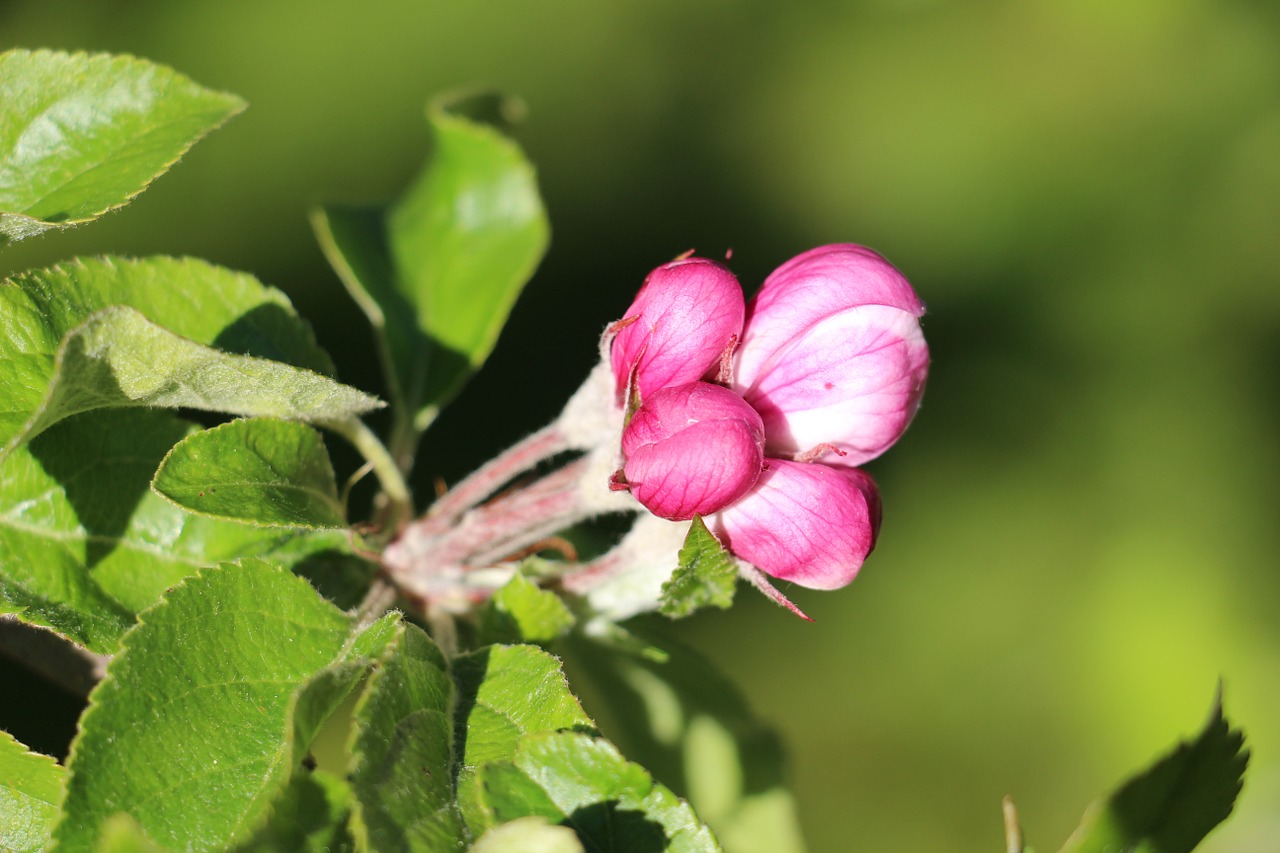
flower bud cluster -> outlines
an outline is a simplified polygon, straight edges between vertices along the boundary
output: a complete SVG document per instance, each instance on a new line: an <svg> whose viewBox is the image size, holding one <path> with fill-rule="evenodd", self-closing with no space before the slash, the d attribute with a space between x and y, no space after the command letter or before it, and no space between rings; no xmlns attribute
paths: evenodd
<svg viewBox="0 0 1280 853"><path fill-rule="evenodd" d="M558 531L596 515L617 512L644 512L614 549L587 564L566 563L558 581L565 590L585 596L593 611L615 619L656 607L689 520L697 515L736 558L744 576L781 604L792 605L764 579L764 574L812 588L833 589L851 581L874 544L881 516L877 489L871 477L856 467L885 451L905 430L921 400L929 354L918 322L925 309L904 277L879 255L862 247L845 244L820 247L790 260L771 274L749 304L734 274L714 261L686 256L651 272L624 317L607 329L601 343L601 362L554 422L516 444L449 489L422 518L405 527L383 553L382 564L399 589L431 611L465 612L502 585L514 570L511 557L536 550ZM511 488L512 481L568 451L581 454L571 462Z"/></svg>
<svg viewBox="0 0 1280 853"><path fill-rule="evenodd" d="M715 262L689 257L660 267L650 275L623 319L609 355L618 400L631 414L620 439L624 465L616 481L656 516L675 521L706 515L710 529L734 555L774 577L818 589L833 589L851 582L875 542L880 516L878 492L871 477L856 467L882 453L903 434L919 404L928 368L928 353L918 321L925 309L906 279L879 255L858 245L823 246L794 258L772 273L748 305L734 275Z"/></svg>

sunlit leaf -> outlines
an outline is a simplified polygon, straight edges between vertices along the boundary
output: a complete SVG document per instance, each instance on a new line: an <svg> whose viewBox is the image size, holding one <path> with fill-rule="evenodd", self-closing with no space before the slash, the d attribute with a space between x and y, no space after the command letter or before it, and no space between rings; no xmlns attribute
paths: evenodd
<svg viewBox="0 0 1280 853"><path fill-rule="evenodd" d="M5 731L0 730L0 817L0 849L14 853L31 853L45 849L58 814L65 782L65 771L54 759L28 750Z"/></svg>
<svg viewBox="0 0 1280 853"><path fill-rule="evenodd" d="M237 96L204 89L171 69L129 56L73 54L44 51L10 50L0 55L0 244L86 222L127 203L170 167L199 139L245 107Z"/></svg>
<svg viewBox="0 0 1280 853"><path fill-rule="evenodd" d="M561 597L550 591L542 589L518 571L505 585L495 592L478 613L479 630L482 643L548 643L563 635L574 625L575 618Z"/></svg>
<svg viewBox="0 0 1280 853"><path fill-rule="evenodd" d="M701 517L695 516L678 557L678 564L670 580L663 584L660 610L665 615L677 618L687 616L704 606L713 606L723 609L731 606L738 576L735 560L707 528Z"/></svg>
<svg viewBox="0 0 1280 853"><path fill-rule="evenodd" d="M65 816L54 832L61 851L91 850L100 827L115 813L127 813L153 842L167 849L223 850L266 824L272 804L281 798L320 724L363 677L387 632L384 622L359 635L346 615L318 596L306 582L271 564L251 560L204 570L169 592L161 603L146 612L108 668L108 675L93 692L69 757Z"/></svg>
<svg viewBox="0 0 1280 853"><path fill-rule="evenodd" d="M191 512L266 526L314 528L335 528L344 526L344 511L339 499L334 472L320 433L300 423L257 418L238 420L190 435L172 448L157 472L151 486L155 491Z"/></svg>
<svg viewBox="0 0 1280 853"><path fill-rule="evenodd" d="M537 733L522 738L511 761L492 763L479 769L484 802L501 823L532 815L572 827L590 850L652 850L673 853L704 853L722 850L709 828L702 824L687 803L659 784L641 766L627 761L610 742L583 733Z"/></svg>
<svg viewBox="0 0 1280 853"><path fill-rule="evenodd" d="M1229 816L1243 784L1243 776L1249 757L1241 730L1233 729L1223 715L1220 699L1203 729L1194 740L1181 742L1173 751L1123 785L1109 797L1089 808L1080 826L1062 849L1062 853L1106 853L1110 851L1131 851L1135 853L1189 853L1214 828Z"/></svg>
<svg viewBox="0 0 1280 853"><path fill-rule="evenodd" d="M376 329L394 398L421 430L489 355L515 301L545 251L550 231L531 166L517 145L491 124L471 117L483 111L502 116L514 111L513 103L496 95L432 104L427 111L435 147L424 169L402 198L385 211L330 208L316 212L312 221L327 257Z"/></svg>

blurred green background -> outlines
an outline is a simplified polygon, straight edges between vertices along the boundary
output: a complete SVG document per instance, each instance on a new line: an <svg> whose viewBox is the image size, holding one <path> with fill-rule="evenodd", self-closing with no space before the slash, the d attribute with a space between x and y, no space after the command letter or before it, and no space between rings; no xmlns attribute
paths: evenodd
<svg viewBox="0 0 1280 853"><path fill-rule="evenodd" d="M553 415L590 366L599 329L623 310L648 269L690 247L715 257L733 249L733 266L749 289L787 257L823 242L858 241L879 249L907 273L931 308L924 324L935 360L923 408L908 435L871 469L882 483L886 513L880 546L852 587L835 593L792 592L817 623L805 625L743 588L732 612L700 615L673 630L722 664L787 739L804 828L814 851L1002 850L1000 797L1014 795L1033 845L1056 850L1089 801L1202 723L1221 675L1229 714L1246 727L1255 754L1237 815L1203 849L1220 852L1280 850L1280 245L1280 5L1246 0L730 2L544 0L540 2L10 2L0 3L0 45L135 52L246 98L251 106L127 209L89 227L20 244L0 257L5 272L92 252L195 254L251 273L290 292L353 384L380 388L369 335L311 240L305 212L316 201L371 201L393 196L417 169L427 140L421 105L430 94L462 85L489 84L523 96L531 111L518 136L538 167L554 228L553 246L487 367L431 431L420 463L420 490L437 474L451 480Z"/></svg>

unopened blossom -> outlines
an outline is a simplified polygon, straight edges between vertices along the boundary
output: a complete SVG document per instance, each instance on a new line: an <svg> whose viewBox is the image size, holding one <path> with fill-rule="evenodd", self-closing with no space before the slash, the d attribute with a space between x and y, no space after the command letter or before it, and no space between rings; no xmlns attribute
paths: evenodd
<svg viewBox="0 0 1280 853"><path fill-rule="evenodd" d="M765 434L760 415L731 389L705 382L695 382L661 389L646 396L622 434L625 480L633 496L656 516L671 520L686 520L718 511L738 500L754 485L762 469Z"/></svg>
<svg viewBox="0 0 1280 853"><path fill-rule="evenodd" d="M661 388L699 380L717 362L742 329L745 309L740 285L732 273L717 263L702 258L684 258L660 266L649 275L619 324L620 328L612 342L611 361L619 403L624 400L633 377L641 399Z"/></svg>
<svg viewBox="0 0 1280 853"><path fill-rule="evenodd" d="M729 551L777 578L815 589L834 589L850 583L874 545L880 522L880 502L874 481L862 470L770 458L752 493L709 519L710 528Z"/></svg>
<svg viewBox="0 0 1280 853"><path fill-rule="evenodd" d="M850 583L875 543L880 514L875 481L854 467L881 454L903 433L917 409L927 373L928 353L918 321L925 309L906 279L878 254L853 244L823 246L794 258L773 273L746 309L741 339L728 364L733 390L760 416L765 438L764 471L751 489L719 509L709 524L730 552L772 576L812 588L831 589ZM652 479L640 502L660 516L673 519L702 514L685 495L711 496L709 472L737 469L742 459L732 431L706 430L696 447L692 440L659 454L664 464L660 478ZM708 371L714 360L708 360L733 324L712 325L706 335L686 323L681 338L648 336L645 365L668 363L667 343L678 339L680 351L701 353L686 371ZM709 291L703 265L681 279L664 279L663 304L692 304ZM701 397L683 398L683 416L691 422L716 419L714 411L700 414ZM734 305L716 276L715 315L732 318ZM660 373L641 370L642 396L659 394ZM617 343L612 352L615 380L621 375ZM622 449L631 481L631 446L626 442ZM670 292L678 286L688 288L686 296Z"/></svg>
<svg viewBox="0 0 1280 853"><path fill-rule="evenodd" d="M883 453L905 430L918 407L927 374L928 352L918 320L925 308L905 278L878 254L859 246L842 244L820 247L793 258L770 275L747 307L747 319L735 366L734 388L760 413L765 424L770 456L789 457L828 447L820 461L833 465L855 467Z"/></svg>

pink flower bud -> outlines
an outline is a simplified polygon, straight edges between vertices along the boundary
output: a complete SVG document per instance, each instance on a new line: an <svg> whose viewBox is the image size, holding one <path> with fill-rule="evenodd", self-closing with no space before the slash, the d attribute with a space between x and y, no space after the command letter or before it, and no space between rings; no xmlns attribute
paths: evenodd
<svg viewBox="0 0 1280 853"><path fill-rule="evenodd" d="M878 491L872 478L860 470L771 459L751 493L710 519L711 529L732 553L774 577L814 589L834 589L850 583L874 545L880 519Z"/></svg>
<svg viewBox="0 0 1280 853"><path fill-rule="evenodd" d="M663 388L648 395L623 432L624 474L634 497L655 515L677 521L716 512L736 500L754 486L763 464L764 429L759 415L732 390L703 381Z"/></svg>
<svg viewBox="0 0 1280 853"><path fill-rule="evenodd" d="M735 386L764 419L770 455L794 456L828 444L847 455L823 455L823 463L853 467L879 455L902 435L917 409L927 374L929 354L917 319L925 309L906 279L879 255L863 247L845 244L820 247L796 257L773 272L751 303L738 357Z"/></svg>
<svg viewBox="0 0 1280 853"><path fill-rule="evenodd" d="M741 333L745 308L741 288L733 274L718 264L700 257L669 262L651 272L623 319L636 319L620 330L612 344L611 359L619 402L625 399L630 374L634 368L641 400L660 388L699 380L717 362L733 337Z"/></svg>

